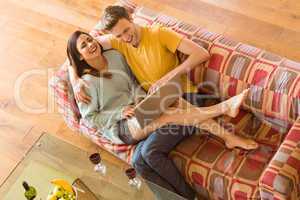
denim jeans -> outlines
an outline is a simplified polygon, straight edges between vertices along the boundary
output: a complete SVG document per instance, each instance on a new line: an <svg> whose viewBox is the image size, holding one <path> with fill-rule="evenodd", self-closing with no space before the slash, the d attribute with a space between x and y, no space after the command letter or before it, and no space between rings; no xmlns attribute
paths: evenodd
<svg viewBox="0 0 300 200"><path fill-rule="evenodd" d="M196 132L196 128L191 126L173 125L166 125L157 130L152 133L143 141L139 142L134 153L132 161L132 165L141 176L145 179L180 195L188 199L194 199L195 195L194 191L186 182L173 162L168 156L169 152L175 148L175 146L188 137ZM184 98L192 103L196 101L198 105L202 104L195 95L190 93L183 96Z"/></svg>

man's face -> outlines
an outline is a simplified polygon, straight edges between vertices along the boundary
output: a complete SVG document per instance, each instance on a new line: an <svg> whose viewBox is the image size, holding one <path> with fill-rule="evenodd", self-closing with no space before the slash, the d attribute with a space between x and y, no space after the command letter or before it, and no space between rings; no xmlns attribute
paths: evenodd
<svg viewBox="0 0 300 200"><path fill-rule="evenodd" d="M136 28L132 22L124 18L122 19L120 19L116 25L110 30L111 35L112 34L118 39L126 43L130 44L134 46L137 46L139 41L138 40Z"/></svg>

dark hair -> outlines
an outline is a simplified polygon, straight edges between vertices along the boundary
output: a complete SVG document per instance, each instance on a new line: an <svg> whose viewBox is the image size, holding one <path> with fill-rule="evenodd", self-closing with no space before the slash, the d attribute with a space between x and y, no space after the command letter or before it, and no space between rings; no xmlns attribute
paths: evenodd
<svg viewBox="0 0 300 200"><path fill-rule="evenodd" d="M85 74L91 74L95 76L101 76L100 72L92 67L83 59L81 61L80 56L81 56L77 48L77 41L80 35L84 34L89 36L92 37L92 36L85 32L84 32L77 30L71 35L68 41L67 48L67 55L70 63L76 70L79 77L83 76ZM108 73L104 73L103 76L104 77L109 78ZM103 52L103 48L101 44L99 43L101 50L101 52Z"/></svg>
<svg viewBox="0 0 300 200"><path fill-rule="evenodd" d="M102 16L101 22L102 26L102 29L105 30L109 31L117 24L119 20L124 18L125 19L129 20L131 19L130 16L125 8L121 6L115 5L110 6L106 7Z"/></svg>

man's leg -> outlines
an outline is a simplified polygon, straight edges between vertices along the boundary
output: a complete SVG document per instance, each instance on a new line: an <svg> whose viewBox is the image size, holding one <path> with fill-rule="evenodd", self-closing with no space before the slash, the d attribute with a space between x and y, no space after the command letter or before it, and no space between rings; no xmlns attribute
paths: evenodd
<svg viewBox="0 0 300 200"><path fill-rule="evenodd" d="M176 190L178 194L188 199L194 199L195 193L191 187L187 184L177 168L173 162L168 156L171 150L184 139L195 132L196 128L188 126L173 125L169 125L160 128L150 135L144 142L141 148L141 154L143 159L156 173L170 184Z"/></svg>
<svg viewBox="0 0 300 200"><path fill-rule="evenodd" d="M177 131L172 130L168 130L169 126L165 126L151 134L148 138L140 142L137 146L134 154L132 163L138 174L139 174L144 178L169 190L178 192L181 195L189 199L194 199L195 193L191 187L187 184L174 164L168 157L169 152L179 143L185 138L188 137L188 133L192 133L194 129L190 127L178 126ZM189 93L182 96L194 105L201 106L203 105L202 97L195 94Z"/></svg>
<svg viewBox="0 0 300 200"><path fill-rule="evenodd" d="M132 164L133 166L139 175L143 177L143 178L160 186L163 187L168 190L176 193L175 189L165 180L154 171L144 160L141 153L141 150L144 144L144 141L140 141L136 147L134 154L133 153Z"/></svg>

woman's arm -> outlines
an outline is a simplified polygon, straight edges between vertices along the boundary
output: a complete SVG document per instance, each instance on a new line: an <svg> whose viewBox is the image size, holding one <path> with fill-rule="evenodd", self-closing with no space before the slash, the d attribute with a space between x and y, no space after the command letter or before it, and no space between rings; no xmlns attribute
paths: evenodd
<svg viewBox="0 0 300 200"><path fill-rule="evenodd" d="M68 64L68 71L70 79L70 80L73 90L75 98L78 102L82 102L87 104L91 101L91 97L87 94L86 89L90 86L85 81L78 76L76 68L69 63Z"/></svg>
<svg viewBox="0 0 300 200"><path fill-rule="evenodd" d="M138 81L132 72L129 65L128 64L125 59L124 56L121 55L121 59L127 73L130 79L131 83L131 89L134 94L133 94L135 98L134 100L135 104L136 104L145 98L147 94L145 90L143 88L139 83Z"/></svg>
<svg viewBox="0 0 300 200"><path fill-rule="evenodd" d="M86 81L90 82L89 83L89 90L88 88L87 93L91 96L91 100L89 104L87 104L82 102L78 102L78 106L82 117L93 125L94 125L98 128L108 128L115 124L120 120L123 118L122 114L124 107L119 107L113 110L109 111L103 111L103 105L99 105L99 98L101 98L96 87L97 85L96 80L98 79L91 79Z"/></svg>
<svg viewBox="0 0 300 200"><path fill-rule="evenodd" d="M74 86L76 82L79 78L78 74L77 76L77 72L76 68L71 65L69 61L67 65L67 66L70 79L70 81L72 85L73 86Z"/></svg>

